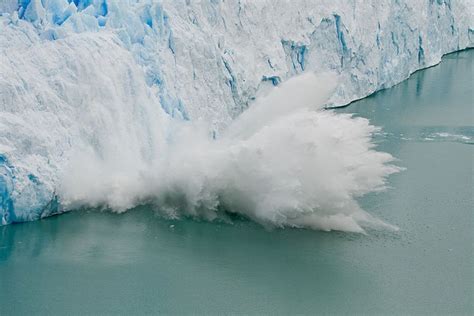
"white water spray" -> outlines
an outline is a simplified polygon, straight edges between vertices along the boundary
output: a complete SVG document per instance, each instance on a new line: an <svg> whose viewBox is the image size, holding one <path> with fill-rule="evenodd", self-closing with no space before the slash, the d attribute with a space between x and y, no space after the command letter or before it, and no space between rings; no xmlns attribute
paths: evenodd
<svg viewBox="0 0 474 316"><path fill-rule="evenodd" d="M127 146L118 146L118 135L108 135L100 145L100 156L96 150L83 150L76 152L65 170L59 192L62 202L70 208L81 206L106 206L118 211L123 211L143 203L152 203L163 213L170 217L193 216L212 220L218 218L225 219L228 213L237 213L266 225L363 232L365 227L397 229L362 211L355 199L367 193L385 189L385 178L400 169L390 164L394 157L374 150L371 135L378 130L365 119L323 110L323 106L336 85L335 77L327 74L317 75L308 73L289 80L259 99L216 139L211 138L204 123L176 121L168 122L169 134L155 134L151 139L157 144L152 156L126 150Z"/></svg>

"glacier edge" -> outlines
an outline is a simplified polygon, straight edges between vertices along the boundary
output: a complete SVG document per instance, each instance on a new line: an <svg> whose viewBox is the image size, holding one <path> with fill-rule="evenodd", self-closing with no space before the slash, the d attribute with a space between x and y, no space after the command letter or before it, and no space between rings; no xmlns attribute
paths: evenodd
<svg viewBox="0 0 474 316"><path fill-rule="evenodd" d="M363 1L226 1L104 1L32 0L28 1L4 1L0 7L0 188L2 224L35 219L61 211L55 200L57 174L69 158L71 148L101 141L104 136L100 132L81 129L76 120L87 126L100 129L101 124L123 136L138 154L129 156L129 160L146 160L162 148L154 134L167 135L167 116L180 120L204 121L212 133L219 134L257 97L264 94L268 88L306 71L333 71L340 74L341 81L327 105L332 106L344 105L402 81L415 71L438 63L443 55L458 50L473 47L473 5L466 1ZM134 127L131 136L123 125L133 119L142 122L150 120L145 129ZM91 74L103 84L95 91L92 85L82 84ZM94 90L91 98L85 99L75 90L74 86ZM125 92L115 97L112 87L119 87ZM103 107L99 114L92 111L93 105ZM117 122L108 121L104 115L116 116ZM116 74L116 79L104 76L105 71ZM117 66L116 60L126 60L125 65ZM32 70L37 78L25 75ZM123 83L131 83L131 90ZM87 110L94 114L82 115Z"/></svg>

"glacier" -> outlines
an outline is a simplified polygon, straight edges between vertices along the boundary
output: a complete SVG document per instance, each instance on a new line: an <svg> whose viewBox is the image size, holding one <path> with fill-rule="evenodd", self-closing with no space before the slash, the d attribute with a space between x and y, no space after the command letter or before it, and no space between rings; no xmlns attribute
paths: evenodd
<svg viewBox="0 0 474 316"><path fill-rule="evenodd" d="M40 0L5 0L0 2L0 214L2 224L33 220L83 206L102 207L123 211L143 203L154 202L167 216L180 217L179 210L184 209L188 215L212 219L224 216L220 209L235 210L261 223L284 226L363 231L363 225L388 226L360 209L354 199L366 193L383 189L386 176L399 170L390 164L392 156L375 151L369 137L378 130L366 121L322 110L344 105L402 81L415 71L438 63L444 54L474 46L474 5L469 1L331 1L327 0L265 1ZM292 155L277 150L284 143ZM316 92L303 98L309 89Z"/></svg>

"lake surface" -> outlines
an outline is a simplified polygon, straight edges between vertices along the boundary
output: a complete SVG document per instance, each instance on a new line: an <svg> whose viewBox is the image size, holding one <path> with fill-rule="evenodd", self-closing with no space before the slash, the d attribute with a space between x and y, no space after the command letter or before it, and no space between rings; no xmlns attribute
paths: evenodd
<svg viewBox="0 0 474 316"><path fill-rule="evenodd" d="M367 235L290 229L269 231L251 222L238 219L234 225L191 221L166 221L145 208L118 215L88 211L73 212L39 221L0 227L0 315L60 314L139 314L152 313L199 314L237 313L258 314L313 314L318 313L341 314L353 313L376 314L468 314L473 312L474 263L473 258L473 180L474 156L473 71L474 49L446 56L440 65L414 74L410 79L393 88L382 91L338 111L354 113L370 119L373 124L383 127L383 133L375 137L380 150L390 152L406 170L390 178L390 191L365 196L360 203L369 212L400 228L399 232L371 232Z"/></svg>

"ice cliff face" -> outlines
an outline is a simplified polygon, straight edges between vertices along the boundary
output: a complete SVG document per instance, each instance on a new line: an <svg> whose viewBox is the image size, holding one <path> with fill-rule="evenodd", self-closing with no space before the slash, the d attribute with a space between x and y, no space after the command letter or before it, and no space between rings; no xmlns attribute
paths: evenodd
<svg viewBox="0 0 474 316"><path fill-rule="evenodd" d="M343 74L344 79L331 101L335 105L345 104L383 88L389 87L407 78L412 71L438 63L442 54L472 46L474 38L473 8L469 1L285 1L181 1L29 0L21 0L18 14L21 19L31 22L42 41L53 41L85 32L112 32L121 41L121 45L132 53L137 63L144 68L148 85L158 87L162 105L169 113L191 119L204 118L213 122L217 128L224 126L244 109L265 85L276 84L302 71L332 69ZM2 21L6 32L28 28L24 23L17 27L15 22L8 25L8 19L16 21L17 13L12 13ZM3 7L12 10L16 1L6 1Z"/></svg>
<svg viewBox="0 0 474 316"><path fill-rule="evenodd" d="M215 135L219 135L256 98L294 75L309 71L339 73L338 84L325 105L342 105L404 80L414 71L438 63L443 54L474 46L473 5L468 1L283 1L191 1L21 0L0 2L0 161L0 215L3 224L39 218L61 210L61 175L72 160L91 150L101 159L107 161L107 171L117 176L97 185L97 193L104 186L119 186L124 178L136 181L130 187L138 190L142 181L138 175L148 172L149 166L163 163L157 157L167 151L166 144L173 133L172 119L198 121ZM108 206L126 208L134 205L133 199L114 204L124 192L114 191L116 198L105 201ZM85 154L84 161L93 164ZM78 194L74 201L85 198ZM97 179L105 176L97 173Z"/></svg>

